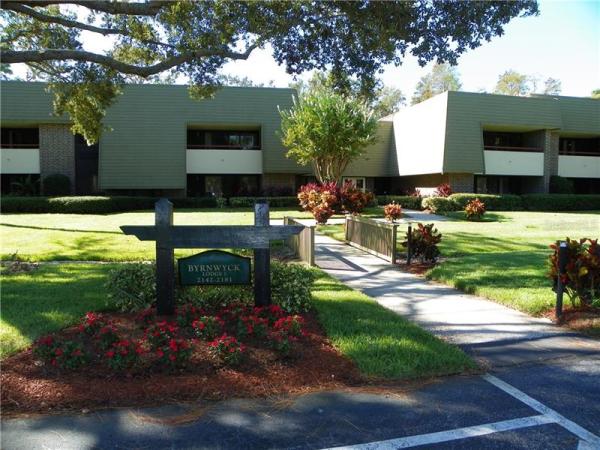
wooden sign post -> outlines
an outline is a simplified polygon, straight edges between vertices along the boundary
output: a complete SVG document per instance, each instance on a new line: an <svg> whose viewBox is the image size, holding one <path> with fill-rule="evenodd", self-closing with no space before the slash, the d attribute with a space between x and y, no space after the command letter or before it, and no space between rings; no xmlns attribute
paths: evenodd
<svg viewBox="0 0 600 450"><path fill-rule="evenodd" d="M266 202L255 204L255 226L236 225L232 226L173 226L173 204L166 199L160 199L155 205L155 226L120 226L121 230L128 235L133 235L143 241L156 241L156 274L157 314L162 315L174 314L175 299L174 248L246 248L254 250L254 287L255 305L260 306L269 305L271 301L270 272L270 240L282 240L299 233L303 230L304 226L286 225L272 226L269 222L269 208Z"/></svg>

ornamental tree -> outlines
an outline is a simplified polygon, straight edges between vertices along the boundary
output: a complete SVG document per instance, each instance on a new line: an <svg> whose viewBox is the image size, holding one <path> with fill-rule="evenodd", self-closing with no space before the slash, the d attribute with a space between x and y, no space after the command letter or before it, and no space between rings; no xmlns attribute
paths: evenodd
<svg viewBox="0 0 600 450"><path fill-rule="evenodd" d="M114 102L124 83L146 81L161 77L187 79L194 97L209 96L219 85L220 70L229 60L246 60L255 49L269 46L276 61L285 65L287 73L296 74L315 69L356 76L367 90L373 85L374 75L389 63L399 65L408 50L423 64L435 59L454 63L463 52L504 33L503 27L514 17L538 14L537 2L533 0L463 2L399 1L381 1L324 2L315 0L258 2L228 1L151 0L126 2L98 0L46 0L12 1L1 2L2 64L26 63L31 71L31 78L49 82L49 88L54 94L55 113L68 112L73 122L73 131L82 133L89 142L97 141L102 131L101 121L107 108ZM92 51L83 44L84 32L107 50Z"/></svg>
<svg viewBox="0 0 600 450"><path fill-rule="evenodd" d="M294 107L288 111L280 111L282 122L282 142L288 148L287 157L293 158L301 165L305 166L311 164L318 179L322 184L332 182L338 184L344 171L351 162L363 154L367 145L374 142L376 137L377 121L365 103L354 97L348 97L329 89L317 89L307 94L301 99L294 98Z"/></svg>

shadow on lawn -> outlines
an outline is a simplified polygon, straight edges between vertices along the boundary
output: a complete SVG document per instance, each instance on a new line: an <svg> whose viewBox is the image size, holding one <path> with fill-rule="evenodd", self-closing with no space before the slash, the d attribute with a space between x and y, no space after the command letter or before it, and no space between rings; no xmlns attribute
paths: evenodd
<svg viewBox="0 0 600 450"><path fill-rule="evenodd" d="M60 228L48 227L42 227L30 225L20 225L14 224L0 223L0 226L4 226L14 228L19 228L39 230L62 231L67 232L88 233L99 234L97 233L106 234L114 234L120 235L124 234L120 231L91 230L75 229Z"/></svg>

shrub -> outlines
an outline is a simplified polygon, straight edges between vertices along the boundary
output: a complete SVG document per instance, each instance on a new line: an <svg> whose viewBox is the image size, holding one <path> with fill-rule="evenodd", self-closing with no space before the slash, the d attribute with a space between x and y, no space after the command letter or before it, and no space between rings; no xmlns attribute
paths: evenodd
<svg viewBox="0 0 600 450"><path fill-rule="evenodd" d="M82 214L104 214L140 210L152 210L158 198L150 197L131 197L119 196L115 197L101 196L72 196L68 197L2 197L2 209L4 213L59 213ZM176 198L170 199L175 208L213 208L217 206L217 200L212 197L200 197L196 198Z"/></svg>
<svg viewBox="0 0 600 450"><path fill-rule="evenodd" d="M596 305L600 307L600 247L598 244L598 239L583 238L578 241L566 237L568 259L567 257L566 271L561 280L565 288L566 293L574 307L579 304L587 306ZM553 254L549 256L550 268L548 276L553 280L555 290L559 274L558 259L558 246L554 244L550 246L553 250Z"/></svg>
<svg viewBox="0 0 600 450"><path fill-rule="evenodd" d="M110 368L116 371L129 370L140 364L142 355L146 352L141 341L131 341L126 339L114 343L111 348L107 350L104 354L107 363Z"/></svg>
<svg viewBox="0 0 600 450"><path fill-rule="evenodd" d="M219 334L221 333L224 325L225 324L223 320L216 316L202 316L195 320L192 324L195 334L199 337L206 340L213 339Z"/></svg>
<svg viewBox="0 0 600 450"><path fill-rule="evenodd" d="M186 304L192 304L199 308L210 310L216 310L220 308L231 304L240 302L250 304L253 300L253 291L249 288L245 286L189 286L185 287L180 287L177 293L177 299L179 303Z"/></svg>
<svg viewBox="0 0 600 450"><path fill-rule="evenodd" d="M51 336L46 336L35 343L33 349L34 354L53 366L72 370L77 369L85 365L89 360L89 356L84 350L82 345L74 341L65 341L61 342L56 340Z"/></svg>
<svg viewBox="0 0 600 450"><path fill-rule="evenodd" d="M297 197L293 196L284 196L282 197L233 197L229 198L229 205L234 208L240 207L241 208L250 208L254 206L254 204L260 201L265 201L272 207L289 207L298 208L298 201Z"/></svg>
<svg viewBox="0 0 600 450"><path fill-rule="evenodd" d="M152 350L155 350L168 344L170 341L178 336L179 327L174 323L165 321L161 321L150 325L145 331L145 337Z"/></svg>
<svg viewBox="0 0 600 450"><path fill-rule="evenodd" d="M199 316L203 315L203 310L200 308L198 308L192 304L184 304L184 305L176 307L175 311L176 319L178 326L184 328L192 325L193 322L197 320Z"/></svg>
<svg viewBox="0 0 600 450"><path fill-rule="evenodd" d="M84 317L79 327L80 332L84 333L88 335L93 336L104 326L101 316L93 312L88 312Z"/></svg>
<svg viewBox="0 0 600 450"><path fill-rule="evenodd" d="M99 348L103 350L107 350L120 340L115 328L113 325L109 324L104 326L95 334L94 338Z"/></svg>
<svg viewBox="0 0 600 450"><path fill-rule="evenodd" d="M446 197L450 196L453 192L449 184L447 183L443 183L439 185L438 185L435 191L434 190L434 195L440 197Z"/></svg>
<svg viewBox="0 0 600 450"><path fill-rule="evenodd" d="M600 209L600 195L583 195L549 194L532 194L522 196L523 202L525 209L532 211L568 211L591 210L596 210Z"/></svg>
<svg viewBox="0 0 600 450"><path fill-rule="evenodd" d="M296 314L308 311L311 307L311 289L315 278L313 270L299 264L287 264L276 262L271 262L272 299L273 303L280 306L286 313Z"/></svg>
<svg viewBox="0 0 600 450"><path fill-rule="evenodd" d="M465 207L465 212L467 220L481 220L486 211L485 204L477 198L470 201Z"/></svg>
<svg viewBox="0 0 600 450"><path fill-rule="evenodd" d="M422 200L423 200L421 196L404 196L386 195L382 195L377 197L377 202L381 205L385 205L391 203L396 203L405 209L422 210Z"/></svg>
<svg viewBox="0 0 600 450"><path fill-rule="evenodd" d="M452 211L458 210L457 204L449 198L441 197L428 197L422 199L422 205L423 209L427 209L436 214L443 214Z"/></svg>
<svg viewBox="0 0 600 450"><path fill-rule="evenodd" d="M43 193L48 196L60 196L69 195L71 191L71 186L70 179L66 175L60 174L53 174L47 176L43 178L42 184L43 188Z"/></svg>
<svg viewBox="0 0 600 450"><path fill-rule="evenodd" d="M435 262L440 254L437 244L441 243L442 236L434 226L434 224L423 225L422 223L418 223L416 228L412 228L411 243L411 253L415 258L420 258L422 262ZM401 244L405 247L408 247L408 231L406 234L406 240Z"/></svg>
<svg viewBox="0 0 600 450"><path fill-rule="evenodd" d="M448 198L456 204L456 210L464 210L467 204L473 200L478 199L485 203L486 209L488 211L515 211L524 209L522 199L519 195L503 195L481 194L462 193L460 194L453 194Z"/></svg>
<svg viewBox="0 0 600 450"><path fill-rule="evenodd" d="M391 222L393 222L396 220L401 218L402 214L402 210L400 205L395 203L389 203L391 204L387 204L384 208L384 215L387 220Z"/></svg>
<svg viewBox="0 0 600 450"><path fill-rule="evenodd" d="M157 362L163 367L174 369L185 365L189 360L192 353L192 349L188 341L184 339L176 339L174 338L169 340L166 344L156 348L155 353L157 357Z"/></svg>
<svg viewBox="0 0 600 450"><path fill-rule="evenodd" d="M573 181L569 179L560 176L554 175L550 177L549 188L550 193L557 194L573 194L575 193Z"/></svg>
<svg viewBox="0 0 600 450"><path fill-rule="evenodd" d="M156 297L155 274L155 264L134 263L121 265L109 271L106 287L108 291L108 295L120 310L126 312L133 312L148 308L155 302Z"/></svg>
<svg viewBox="0 0 600 450"><path fill-rule="evenodd" d="M374 201L374 197L372 193L359 190L350 182L345 183L341 188L333 182L322 184L310 183L301 187L298 193L298 200L301 208L306 211L311 212L317 223L324 224L335 213L341 213L360 214L364 208Z"/></svg>
<svg viewBox="0 0 600 450"><path fill-rule="evenodd" d="M234 337L224 334L209 344L211 352L216 356L222 359L225 364L232 365L236 365L241 362L246 347Z"/></svg>

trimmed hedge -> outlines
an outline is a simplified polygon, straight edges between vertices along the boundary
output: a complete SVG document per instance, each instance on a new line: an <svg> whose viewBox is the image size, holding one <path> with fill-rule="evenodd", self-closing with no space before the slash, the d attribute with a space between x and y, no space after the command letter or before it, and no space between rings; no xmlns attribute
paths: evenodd
<svg viewBox="0 0 600 450"><path fill-rule="evenodd" d="M469 202L477 198L484 203L487 211L517 211L523 209L522 197L517 195L499 195L483 194L462 193L458 194L453 194L447 197L457 205L456 210L463 210Z"/></svg>
<svg viewBox="0 0 600 450"><path fill-rule="evenodd" d="M286 196L282 197L229 197L229 206L234 208L239 207L253 207L257 201L267 201L271 207L288 207L299 208L299 199L295 196Z"/></svg>
<svg viewBox="0 0 600 450"><path fill-rule="evenodd" d="M600 195L564 194L530 194L524 195L522 197L524 208L531 211L555 211L600 210Z"/></svg>
<svg viewBox="0 0 600 450"><path fill-rule="evenodd" d="M452 211L462 211L468 202L478 197L485 205L487 211L517 211L521 210L536 211L569 211L600 210L600 195L562 194L549 194L509 195L469 194L454 194L446 198L440 197L432 197L424 198L422 204L424 209L429 209L434 213L443 214Z"/></svg>
<svg viewBox="0 0 600 450"><path fill-rule="evenodd" d="M439 214L443 214L449 212L458 210L458 206L456 202L452 201L449 197L427 197L422 200L422 209L429 209L433 213Z"/></svg>
<svg viewBox="0 0 600 450"><path fill-rule="evenodd" d="M1 199L0 209L5 213L60 213L83 214L102 214L140 210L154 209L154 204L159 199L151 197L114 197L92 196L54 197L14 197L6 196ZM211 197L199 197L195 198L176 198L170 199L175 208L213 208L217 206L216 198Z"/></svg>
<svg viewBox="0 0 600 450"><path fill-rule="evenodd" d="M393 202L400 205L403 208L407 209L422 210L422 198L419 196L410 196L388 195L380 195L375 198L377 202L380 206L384 206Z"/></svg>

